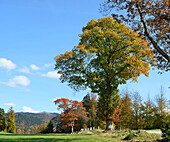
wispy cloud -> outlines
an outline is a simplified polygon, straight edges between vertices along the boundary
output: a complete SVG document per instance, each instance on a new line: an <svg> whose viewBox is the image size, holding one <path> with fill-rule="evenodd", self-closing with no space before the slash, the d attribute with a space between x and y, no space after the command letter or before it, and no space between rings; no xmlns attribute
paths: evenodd
<svg viewBox="0 0 170 142"><path fill-rule="evenodd" d="M11 79L7 82L0 82L2 84L4 84L11 87L16 87L18 85L24 86L28 86L30 83L30 81L27 77L23 76L16 76L12 79Z"/></svg>
<svg viewBox="0 0 170 142"><path fill-rule="evenodd" d="M58 74L57 71L52 71L48 72L46 74L42 74L42 76L50 78L60 78L61 74Z"/></svg>
<svg viewBox="0 0 170 142"><path fill-rule="evenodd" d="M25 73L30 74L30 70L26 67L20 69L17 71Z"/></svg>
<svg viewBox="0 0 170 142"><path fill-rule="evenodd" d="M35 110L34 110L30 107L23 106L22 108L22 112L26 112L35 113L39 113L39 111Z"/></svg>
<svg viewBox="0 0 170 142"><path fill-rule="evenodd" d="M37 66L33 64L29 66L32 68L30 69L37 71L35 70L40 70L40 67Z"/></svg>
<svg viewBox="0 0 170 142"><path fill-rule="evenodd" d="M11 70L11 69L15 69L16 68L16 64L15 64L11 61L5 58L0 58L0 67L5 68Z"/></svg>
<svg viewBox="0 0 170 142"><path fill-rule="evenodd" d="M4 106L12 106L13 107L17 105L13 103L12 103L4 103Z"/></svg>
<svg viewBox="0 0 170 142"><path fill-rule="evenodd" d="M47 68L54 65L53 63L47 63L49 64L45 64L44 67Z"/></svg>

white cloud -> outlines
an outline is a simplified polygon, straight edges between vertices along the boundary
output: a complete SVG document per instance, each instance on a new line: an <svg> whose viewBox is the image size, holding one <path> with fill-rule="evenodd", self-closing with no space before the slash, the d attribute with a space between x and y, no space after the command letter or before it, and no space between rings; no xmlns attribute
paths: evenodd
<svg viewBox="0 0 170 142"><path fill-rule="evenodd" d="M11 69L15 69L16 68L16 64L15 64L11 61L5 58L0 58L0 67L2 67L10 70Z"/></svg>
<svg viewBox="0 0 170 142"><path fill-rule="evenodd" d="M30 69L35 70L40 70L40 67L37 66L33 64L29 66L32 68Z"/></svg>
<svg viewBox="0 0 170 142"><path fill-rule="evenodd" d="M28 86L30 83L30 81L27 77L23 76L18 76L14 77L14 78L9 80L9 82L0 82L2 84L8 85L8 86L12 87L16 87L18 85L24 86Z"/></svg>
<svg viewBox="0 0 170 142"><path fill-rule="evenodd" d="M26 67L19 69L19 71L25 73L30 74L30 70Z"/></svg>
<svg viewBox="0 0 170 142"><path fill-rule="evenodd" d="M22 108L22 112L26 112L35 113L39 113L39 111L35 110L33 110L33 109L29 107L23 106Z"/></svg>
<svg viewBox="0 0 170 142"><path fill-rule="evenodd" d="M58 74L57 71L51 71L46 74L42 74L42 76L50 78L60 78L61 74Z"/></svg>
<svg viewBox="0 0 170 142"><path fill-rule="evenodd" d="M12 103L5 103L4 106L12 106L13 107L17 105L13 103Z"/></svg>
<svg viewBox="0 0 170 142"><path fill-rule="evenodd" d="M47 68L53 65L52 63L47 63L49 64L45 64L44 67Z"/></svg>

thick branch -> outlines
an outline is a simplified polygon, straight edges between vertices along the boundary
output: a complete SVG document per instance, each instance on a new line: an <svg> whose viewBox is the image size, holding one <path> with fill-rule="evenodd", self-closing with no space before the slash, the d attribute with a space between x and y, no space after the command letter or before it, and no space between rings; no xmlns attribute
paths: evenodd
<svg viewBox="0 0 170 142"><path fill-rule="evenodd" d="M170 56L167 56L169 55L165 53L158 45L155 40L151 37L149 33L148 28L145 21L144 22L144 17L143 17L141 9L139 5L140 4L136 4L136 6L140 15L141 21L144 27L145 33L145 34L151 42L156 50L158 50L156 51L164 57L164 58L168 60L169 63L170 61Z"/></svg>

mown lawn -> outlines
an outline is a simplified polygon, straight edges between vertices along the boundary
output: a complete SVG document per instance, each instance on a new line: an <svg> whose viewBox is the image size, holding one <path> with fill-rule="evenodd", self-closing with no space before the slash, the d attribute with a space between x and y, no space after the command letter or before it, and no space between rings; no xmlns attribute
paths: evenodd
<svg viewBox="0 0 170 142"><path fill-rule="evenodd" d="M128 134L132 134L135 136L131 139L128 140L132 141L154 141L158 139L161 139L161 135L157 134L149 134L145 132L141 131L117 131L104 133L103 131L94 130L92 131L86 131L81 133L75 134L12 134L0 132L0 142L126 142L127 140L122 140L126 137L130 135Z"/></svg>
<svg viewBox="0 0 170 142"><path fill-rule="evenodd" d="M122 141L118 138L107 137L91 135L87 135L73 134L4 134L0 133L0 142L110 142L108 141L116 142L120 142Z"/></svg>

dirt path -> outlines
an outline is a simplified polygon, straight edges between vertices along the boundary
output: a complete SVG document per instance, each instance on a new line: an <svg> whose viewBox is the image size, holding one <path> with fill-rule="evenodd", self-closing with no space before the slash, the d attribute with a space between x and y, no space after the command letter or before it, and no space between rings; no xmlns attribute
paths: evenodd
<svg viewBox="0 0 170 142"><path fill-rule="evenodd" d="M145 131L148 133L153 133L158 134L162 134L162 132L160 131Z"/></svg>

